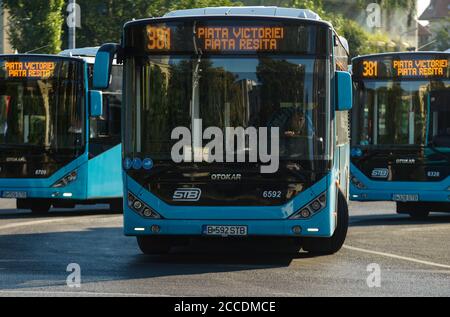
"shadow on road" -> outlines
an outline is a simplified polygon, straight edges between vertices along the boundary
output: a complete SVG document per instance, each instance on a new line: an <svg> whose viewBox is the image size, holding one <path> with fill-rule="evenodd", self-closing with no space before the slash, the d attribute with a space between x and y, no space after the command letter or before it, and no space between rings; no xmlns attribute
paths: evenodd
<svg viewBox="0 0 450 317"><path fill-rule="evenodd" d="M238 249L234 247L233 242L221 241L209 241L195 242L189 246L175 249L173 253L162 256L146 256L141 254L134 238L124 237L121 228L96 228L83 231L0 235L0 289L15 289L34 288L54 286L65 286L66 279L69 274L66 270L68 264L77 263L81 266L83 283L114 281L120 281L181 275L196 275L208 273L214 273L285 267L289 266L294 259L302 259L311 258L306 253L288 254L272 248L265 252L260 251L266 247L251 242L240 244Z"/></svg>
<svg viewBox="0 0 450 317"><path fill-rule="evenodd" d="M352 216L350 219L350 227L356 227L379 226L396 226L415 225L446 224L450 224L450 214L436 213L432 213L427 219L423 220L413 220L407 215L392 214L386 215L368 215Z"/></svg>
<svg viewBox="0 0 450 317"><path fill-rule="evenodd" d="M75 209L51 209L49 213L44 214L40 215L36 214L32 214L31 211L26 210L8 209L0 209L0 219L32 219L47 218L70 217L90 216L97 215L107 215L122 214L122 212L118 212L112 211L106 207L91 206L87 207L85 206L81 208L79 207Z"/></svg>

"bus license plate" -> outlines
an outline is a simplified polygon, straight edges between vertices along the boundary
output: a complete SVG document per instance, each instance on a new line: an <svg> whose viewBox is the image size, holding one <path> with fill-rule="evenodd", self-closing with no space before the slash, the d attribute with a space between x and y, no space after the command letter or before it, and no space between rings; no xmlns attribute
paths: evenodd
<svg viewBox="0 0 450 317"><path fill-rule="evenodd" d="M204 226L203 232L205 235L216 236L247 236L248 232L247 226L234 226L228 225L224 226L220 225L206 225L208 226Z"/></svg>
<svg viewBox="0 0 450 317"><path fill-rule="evenodd" d="M7 198L11 199L18 198L27 198L27 192L17 191L4 191L2 195L2 198Z"/></svg>
<svg viewBox="0 0 450 317"><path fill-rule="evenodd" d="M415 202L419 201L419 195L417 194L394 194L393 196L393 200L397 202Z"/></svg>

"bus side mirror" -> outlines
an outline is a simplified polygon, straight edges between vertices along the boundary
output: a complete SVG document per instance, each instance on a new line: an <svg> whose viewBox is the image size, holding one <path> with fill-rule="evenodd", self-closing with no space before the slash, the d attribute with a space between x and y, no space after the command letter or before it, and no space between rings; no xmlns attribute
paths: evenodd
<svg viewBox="0 0 450 317"><path fill-rule="evenodd" d="M103 115L103 95L101 91L93 90L92 89L89 93L90 107L90 116L93 117L99 117Z"/></svg>
<svg viewBox="0 0 450 317"><path fill-rule="evenodd" d="M352 87L352 79L350 73L342 71L336 71L335 75L336 89L336 103L335 110L340 111L347 111L352 109L353 96Z"/></svg>
<svg viewBox="0 0 450 317"><path fill-rule="evenodd" d="M94 67L93 81L93 85L94 89L106 89L109 87L110 83L111 70L112 68L114 58L118 50L118 44L105 44L101 46L96 55Z"/></svg>

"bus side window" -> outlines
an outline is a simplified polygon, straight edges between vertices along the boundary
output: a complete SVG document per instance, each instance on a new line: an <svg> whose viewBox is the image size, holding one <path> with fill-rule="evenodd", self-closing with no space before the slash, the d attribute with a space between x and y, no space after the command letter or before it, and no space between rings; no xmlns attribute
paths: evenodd
<svg viewBox="0 0 450 317"><path fill-rule="evenodd" d="M121 109L122 87L122 66L113 66L112 71L112 81L110 87L103 91L103 116L96 118L90 118L90 153L92 156L96 156L104 152L117 145L121 142Z"/></svg>

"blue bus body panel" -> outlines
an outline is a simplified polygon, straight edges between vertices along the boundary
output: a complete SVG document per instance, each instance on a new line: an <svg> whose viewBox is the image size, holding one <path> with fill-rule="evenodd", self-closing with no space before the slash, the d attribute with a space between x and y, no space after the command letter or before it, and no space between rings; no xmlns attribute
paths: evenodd
<svg viewBox="0 0 450 317"><path fill-rule="evenodd" d="M334 211L335 205L333 190L329 191L327 197L327 207L311 218L306 220L292 220L288 218L329 188L335 182L331 180L332 174L330 174L310 188L301 193L288 203L282 206L234 207L215 207L193 206L182 207L169 205L150 193L128 176L125 176L127 190L131 192L166 219L146 219L131 210L125 202L124 215L124 228L125 234L130 236L151 234L150 227L156 223L162 228L159 234L172 235L202 235L202 229L204 225L248 225L248 235L282 236L297 236L292 231L292 226L299 225L303 230L301 236L331 237L335 229ZM143 227L144 231L135 230ZM308 232L308 228L315 229Z"/></svg>
<svg viewBox="0 0 450 317"><path fill-rule="evenodd" d="M122 154L121 145L117 145L111 149L88 161L88 172L87 193L88 199L118 197L122 197L123 190L121 158Z"/></svg>
<svg viewBox="0 0 450 317"><path fill-rule="evenodd" d="M352 182L350 186L350 199L356 201L393 201L393 194L410 194L419 196L419 201L428 202L450 202L450 190L450 176L440 182L400 182L378 181L373 181L363 174L358 168L351 164L351 174L366 186L366 189L358 189Z"/></svg>
<svg viewBox="0 0 450 317"><path fill-rule="evenodd" d="M27 193L27 198L55 198L86 199L87 165L87 154L84 154L68 164L52 175L51 177L43 179L0 179L0 191L22 191ZM77 170L78 175L75 181L62 188L52 188L52 185L71 172ZM72 197L53 196L58 193L60 194L67 193L71 193Z"/></svg>

